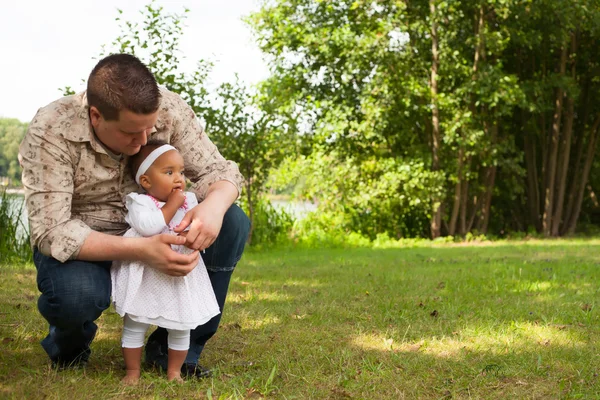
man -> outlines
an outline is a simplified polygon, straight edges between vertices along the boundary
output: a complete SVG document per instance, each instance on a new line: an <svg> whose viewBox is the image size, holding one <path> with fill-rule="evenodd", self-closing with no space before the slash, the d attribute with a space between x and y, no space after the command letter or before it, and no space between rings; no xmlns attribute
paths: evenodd
<svg viewBox="0 0 600 400"><path fill-rule="evenodd" d="M62 98L40 109L31 123L20 148L27 205L38 287L41 293L38 303L39 311L49 324L49 334L41 343L54 365L60 367L85 364L90 356L90 346L97 329L95 321L110 304L110 266L112 260L139 260L169 275L184 276L194 268L201 254L181 255L171 249L171 244L184 244L201 252L222 312L233 269L241 256L249 229L249 219L233 202L239 195L243 179L235 163L225 160L204 132L191 108L177 95L157 86L156 80L146 66L132 55L116 54L102 59L91 72L86 92ZM189 190L197 195L200 204L188 212L175 232L181 233L189 226L186 236L160 235L148 238L124 238L120 236L128 227L125 222L124 195L139 189L126 167L127 157L137 153L150 137L165 141L178 148L185 160L186 174L193 184ZM196 365L205 343L217 330L221 314L192 331L190 347L183 369L183 374L203 377L211 372ZM166 367L167 337L165 329L157 329L149 338L146 350L146 363Z"/></svg>

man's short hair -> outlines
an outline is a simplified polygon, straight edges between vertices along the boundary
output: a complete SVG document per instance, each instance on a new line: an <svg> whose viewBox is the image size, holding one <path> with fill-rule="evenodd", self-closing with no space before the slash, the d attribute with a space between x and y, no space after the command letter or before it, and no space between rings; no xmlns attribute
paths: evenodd
<svg viewBox="0 0 600 400"><path fill-rule="evenodd" d="M156 80L148 68L135 56L127 54L112 54L99 61L90 74L87 85L87 100L90 107L94 105L106 120L119 120L119 111L126 109L137 114L151 114L158 110L160 102L160 94Z"/></svg>

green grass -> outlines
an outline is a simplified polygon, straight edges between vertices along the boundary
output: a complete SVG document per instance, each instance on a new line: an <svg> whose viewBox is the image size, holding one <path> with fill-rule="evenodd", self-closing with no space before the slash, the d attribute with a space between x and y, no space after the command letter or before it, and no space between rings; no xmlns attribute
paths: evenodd
<svg viewBox="0 0 600 400"><path fill-rule="evenodd" d="M51 370L38 342L45 334L46 325L36 310L35 268L5 265L0 270L0 398L153 398L393 399L492 398L543 399L600 398L600 269L599 240L504 242L477 246L448 245L402 249L275 250L247 253L235 272L222 327L203 354L202 363L215 369L214 378L177 385L167 383L165 377L148 370L143 373L141 386L126 389L118 383L123 374L119 345L120 319L111 309L101 317L91 360L86 370L56 372Z"/></svg>

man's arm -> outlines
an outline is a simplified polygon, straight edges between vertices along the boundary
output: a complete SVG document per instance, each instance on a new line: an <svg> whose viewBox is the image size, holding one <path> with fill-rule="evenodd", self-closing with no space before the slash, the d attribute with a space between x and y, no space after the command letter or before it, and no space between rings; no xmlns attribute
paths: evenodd
<svg viewBox="0 0 600 400"><path fill-rule="evenodd" d="M178 276L185 276L194 269L200 257L198 252L186 255L178 253L172 250L171 245L183 245L186 241L184 237L165 234L157 235L146 238L127 238L104 234L93 230L85 240L76 258L83 260L94 261L117 260L135 260L144 262L169 275Z"/></svg>
<svg viewBox="0 0 600 400"><path fill-rule="evenodd" d="M53 132L53 125L56 119L55 110L51 108L45 108L40 110L29 126L27 133L20 146L19 152L21 156L23 169L22 180L24 186L32 243L41 252L62 262L75 258L82 244L92 230L80 220L71 218L71 207L74 184L74 166L72 162L68 144L66 140Z"/></svg>
<svg viewBox="0 0 600 400"><path fill-rule="evenodd" d="M206 204L210 206L211 210L223 216L226 212L239 196L238 189L229 181L219 181L214 183L210 186L205 199L203 200L201 204Z"/></svg>

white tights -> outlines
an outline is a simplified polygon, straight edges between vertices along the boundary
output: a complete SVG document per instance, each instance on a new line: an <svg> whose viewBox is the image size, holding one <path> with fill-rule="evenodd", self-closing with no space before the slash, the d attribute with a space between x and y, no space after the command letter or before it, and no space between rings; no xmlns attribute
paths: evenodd
<svg viewBox="0 0 600 400"><path fill-rule="evenodd" d="M139 348L143 347L144 343L145 334L149 326L148 324L137 322L133 320L126 314L124 318L124 323L122 337L122 348ZM167 329L168 333L168 348L174 350L181 351L185 351L189 349L190 339L190 330L181 330Z"/></svg>

